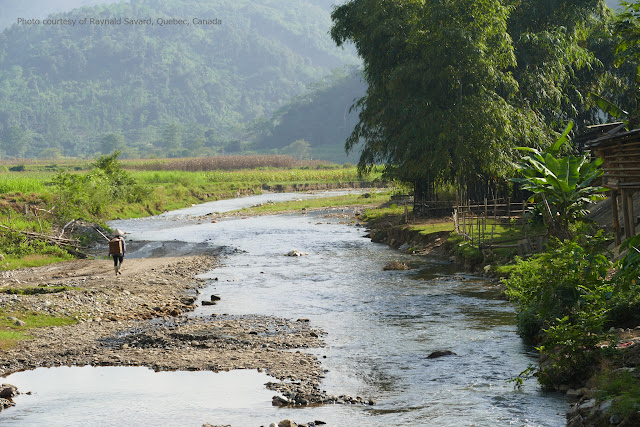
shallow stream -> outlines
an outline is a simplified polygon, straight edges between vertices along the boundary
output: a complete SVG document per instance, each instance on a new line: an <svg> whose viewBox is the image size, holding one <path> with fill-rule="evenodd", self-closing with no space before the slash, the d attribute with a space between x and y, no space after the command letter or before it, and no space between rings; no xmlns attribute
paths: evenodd
<svg viewBox="0 0 640 427"><path fill-rule="evenodd" d="M124 414L129 425L200 425L205 422L238 426L261 426L287 418L300 422L321 420L333 425L391 426L396 425L442 426L563 426L567 402L559 395L541 393L534 380L527 382L519 392L507 381L536 361L533 355L516 334L513 306L500 298L498 293L485 280L458 272L453 265L437 259L407 255L370 241L362 227L347 224L340 211L221 220L216 223L194 220L189 215L220 211L214 203L173 214L141 220L117 221L110 225L127 231L132 246L139 246L138 254L148 254L163 246L178 254L208 247L227 247L222 266L202 276L213 280L200 297L204 299L214 292L223 299L215 306L200 307L191 315L228 314L257 314L310 319L312 326L325 329L327 348L309 350L318 356L327 372L323 387L329 394L361 396L376 400L375 406L331 405L299 409L271 407L269 397L275 393L264 389L265 376L254 371L244 374L242 381L209 372L173 373L132 373L134 368L58 368L46 370L46 374L17 373L4 380L24 390L23 379L34 395L17 397L17 406L0 415L0 425L87 425L80 411L72 410L70 401L82 406L96 400L95 392L100 389L99 400L108 413L97 418L95 425L111 425ZM382 271L389 261L404 261L413 268L407 271ZM160 405L164 410L153 409L168 390L176 390L171 405ZM455 355L429 360L428 355L437 350L451 350ZM70 375L70 369L92 370L88 382L79 374ZM123 405L122 395L134 396L135 406ZM209 396L205 390L227 391L222 398ZM295 249L309 255L289 257L283 254ZM258 203L255 198L240 199L246 205ZM138 384L145 384L145 393L136 392ZM249 400L235 401L239 394ZM60 424L49 422L58 419L66 420ZM50 399L53 387L56 399Z"/></svg>

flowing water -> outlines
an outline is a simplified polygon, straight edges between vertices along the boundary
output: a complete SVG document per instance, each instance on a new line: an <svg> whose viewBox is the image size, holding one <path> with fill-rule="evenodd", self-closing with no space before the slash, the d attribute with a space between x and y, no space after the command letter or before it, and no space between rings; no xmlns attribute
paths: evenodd
<svg viewBox="0 0 640 427"><path fill-rule="evenodd" d="M141 394L117 381L130 375L133 368L74 368L94 370L92 385L67 392L64 367L48 370L46 375L32 375L27 383L35 395L18 397L17 406L0 415L0 424L25 425L43 423L42 413L64 413L70 399L95 401L95 389L101 390L99 400L112 411L98 417L95 425L115 425L114 420L124 412L129 425L199 425L205 422L238 426L261 426L287 418L302 422L322 420L332 425L394 426L399 425L442 426L564 426L565 399L558 395L541 393L534 381L527 381L519 392L508 380L537 361L516 334L514 310L485 280L458 272L454 265L432 258L407 255L370 241L361 227L345 224L338 214L283 215L224 220L214 223L189 219L189 215L220 211L214 204L143 220L116 221L112 225L129 232L131 245L139 247L138 254L148 254L164 246L165 252L188 253L208 247L227 247L222 266L202 276L211 280L202 295L203 299L214 293L223 298L217 305L200 307L191 315L228 314L258 314L310 319L312 326L327 330L327 347L313 350L328 371L322 385L328 393L356 395L374 399L375 406L331 405L299 409L271 407L268 397L274 394L263 388L264 376L254 371L245 374L244 382L213 373L143 373L144 378L134 383L149 384ZM176 390L170 410L152 410L162 399L166 388ZM388 261L404 261L413 268L408 271L382 271ZM60 398L52 403L37 401L55 383ZM122 394L136 395L134 408L120 409ZM451 350L456 355L433 359L427 357L435 350ZM213 397L199 390L229 390L225 398ZM23 390L20 373L5 379ZM83 418L66 417L67 425L83 425ZM301 257L283 256L292 249L309 254ZM257 199L247 198L237 203L254 204ZM250 400L234 402L239 394Z"/></svg>

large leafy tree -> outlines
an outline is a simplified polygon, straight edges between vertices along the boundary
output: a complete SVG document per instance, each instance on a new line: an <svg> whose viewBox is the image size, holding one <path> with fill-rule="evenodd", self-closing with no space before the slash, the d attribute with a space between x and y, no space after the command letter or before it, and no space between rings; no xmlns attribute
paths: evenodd
<svg viewBox="0 0 640 427"><path fill-rule="evenodd" d="M459 181L463 184L481 175L496 174L505 164L505 143L514 137L512 124L518 113L507 100L517 92L517 84L507 70L516 65L510 37L507 32L508 9L498 0L482 0L421 1L416 0L354 0L334 10L332 36L338 45L353 41L364 62L364 75L369 85L366 96L359 101L360 121L346 143L348 151L364 141L359 166L366 169L380 162L387 163L387 175L407 181Z"/></svg>
<svg viewBox="0 0 640 427"><path fill-rule="evenodd" d="M591 27L601 19L602 0L552 2L547 0L352 0L334 10L331 36L338 45L353 41L364 62L364 76L369 86L367 93L358 103L360 121L346 143L347 151L362 143L359 167L364 170L380 163L386 164L387 175L407 181L447 182L458 183L461 189L503 174L508 167L510 149L516 145L535 145L553 140L552 130L587 109L582 91L598 83L598 62L588 49L586 39Z"/></svg>
<svg viewBox="0 0 640 427"><path fill-rule="evenodd" d="M610 51L612 56L610 62L615 68L612 72L607 86L603 87L599 95L592 92L591 96L599 108L611 118L622 120L629 130L636 127L640 122L640 3L630 3L621 1L624 10L616 16L611 25L612 38Z"/></svg>
<svg viewBox="0 0 640 427"><path fill-rule="evenodd" d="M570 0L560 1L538 0L510 0L511 12L508 21L508 30L513 39L517 62L513 75L519 83L519 107L535 112L541 127L558 129L569 120L580 116L589 107L586 93L598 86L603 70L603 62L593 53L597 46L603 44L602 38L609 39L611 35L605 33L601 27L608 17L605 3L601 0ZM604 42L607 48L611 46Z"/></svg>

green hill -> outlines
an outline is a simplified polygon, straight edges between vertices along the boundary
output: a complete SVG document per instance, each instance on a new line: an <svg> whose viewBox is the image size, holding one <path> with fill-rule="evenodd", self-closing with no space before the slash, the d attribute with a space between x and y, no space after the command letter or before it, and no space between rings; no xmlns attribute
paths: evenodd
<svg viewBox="0 0 640 427"><path fill-rule="evenodd" d="M330 2L306 0L216 0L202 1L180 0L135 0L131 2L81 8L27 24L15 24L0 33L0 155L12 157L70 155L89 155L121 149L128 155L200 155L241 148L246 136L246 124L269 116L289 99L303 92L307 84L320 79L333 69L359 62L352 52L336 48L328 36ZM185 20L183 24L174 24L177 19Z"/></svg>
<svg viewBox="0 0 640 427"><path fill-rule="evenodd" d="M17 18L31 18L42 19L53 13L59 13L72 10L79 7L99 4L116 3L121 0L26 0L2 0L2 5L0 9L0 31L17 22Z"/></svg>
<svg viewBox="0 0 640 427"><path fill-rule="evenodd" d="M357 153L345 154L344 143L358 121L357 111L350 111L355 101L364 96L366 87L359 70L353 69L347 72L338 70L323 80L312 85L307 93L297 97L284 107L275 112L272 118L259 126L255 145L258 150L265 150L277 153L285 153L296 150L291 144L301 140L309 144L309 157L337 162L357 162L358 158Z"/></svg>

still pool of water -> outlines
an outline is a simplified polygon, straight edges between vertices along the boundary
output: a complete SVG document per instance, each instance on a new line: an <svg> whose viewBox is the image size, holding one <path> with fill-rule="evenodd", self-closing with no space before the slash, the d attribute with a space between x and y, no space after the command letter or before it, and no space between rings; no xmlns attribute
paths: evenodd
<svg viewBox="0 0 640 427"><path fill-rule="evenodd" d="M16 373L7 377L6 382L17 384L22 392L32 391L32 395L22 395L15 399L19 406L0 415L0 425L23 426L125 426L137 425L174 426L199 426L206 422L214 422L216 417L237 425L251 425L251 408L270 405L273 393L263 386L273 379L256 371L241 370L228 372L157 372L141 367L85 367L39 368L35 370Z"/></svg>
<svg viewBox="0 0 640 427"><path fill-rule="evenodd" d="M207 316L213 313L271 315L295 319L302 317L311 319L312 325L327 330L326 348L308 350L318 356L328 372L321 386L331 394L351 394L376 399L377 405L370 407L333 405L299 409L271 407L270 402L254 404L244 408L211 406L207 420L213 423L240 426L257 426L287 418L303 422L319 419L334 425L348 424L371 426L413 425L428 426L564 426L565 400L557 395L542 393L533 381L527 381L523 390L517 392L508 381L537 360L516 334L514 308L482 279L457 272L455 266L437 259L404 254L364 238L364 229L341 223L342 219L319 214L283 215L219 221L213 223L174 218L168 225L165 218L118 221L111 224L130 233L130 241L137 242L142 253L167 242L176 247L224 246L229 249L221 267L202 276L212 280L201 298L208 298L212 292L223 298L216 306L200 307L192 315ZM405 261L414 268L408 271L383 271L382 267L390 261ZM435 350L452 350L456 356L433 359L426 357ZM228 388L213 378L204 382L213 388ZM285 253L295 249L307 254L301 257L286 257ZM131 425L145 425L144 417L129 418ZM6 412L20 413L23 405L18 400L18 406ZM105 406L116 407L107 396L103 396ZM173 412L176 420L186 419L179 412ZM181 379L176 377L175 387L179 388ZM246 417L235 422L233 415Z"/></svg>

